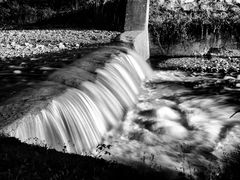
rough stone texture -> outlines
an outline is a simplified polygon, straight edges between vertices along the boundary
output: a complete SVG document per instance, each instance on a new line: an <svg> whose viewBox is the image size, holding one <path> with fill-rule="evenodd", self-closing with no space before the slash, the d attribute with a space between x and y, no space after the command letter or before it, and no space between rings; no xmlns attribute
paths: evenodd
<svg viewBox="0 0 240 180"><path fill-rule="evenodd" d="M150 55L149 46L148 25L149 11L149 0L128 0L127 4L126 13L125 23L124 30L126 31L119 36L119 40L123 42L132 44L134 49L146 60L148 59Z"/></svg>
<svg viewBox="0 0 240 180"><path fill-rule="evenodd" d="M69 50L82 48L88 46L99 44L104 44L108 43L119 34L119 32L113 31L89 30L71 30L63 29L61 30L4 30L0 31L0 59L3 59L15 57L22 57L31 56L39 54L50 53L58 52L64 50Z"/></svg>

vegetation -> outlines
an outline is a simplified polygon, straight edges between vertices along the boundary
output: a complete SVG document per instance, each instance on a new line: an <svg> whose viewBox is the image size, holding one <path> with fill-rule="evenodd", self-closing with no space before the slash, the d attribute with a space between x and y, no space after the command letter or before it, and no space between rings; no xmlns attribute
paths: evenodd
<svg viewBox="0 0 240 180"><path fill-rule="evenodd" d="M149 169L143 169L139 170L113 162L108 162L102 159L97 159L93 157L89 156L81 156L73 154L67 154L62 152L58 152L54 150L47 150L46 148L37 146L24 144L14 138L10 138L0 137L0 179L23 179L27 180L38 179L50 179L54 180L63 179L90 179L94 180L103 179L120 179L118 180L127 179L156 179L160 180L166 177L163 173L159 173ZM100 145L99 150L98 157L101 157L101 153L105 151L106 146Z"/></svg>
<svg viewBox="0 0 240 180"><path fill-rule="evenodd" d="M240 20L240 8L236 2L230 3L225 2L227 1L220 1L196 0L190 3L184 3L184 1L176 0L172 2L168 0L163 1L157 0L151 0L150 11L150 29L153 35L155 43L157 43L160 47L166 44L167 45L174 43L188 40L193 39L203 39L206 35L210 33L214 33L218 35L222 32L226 33L227 35L230 33L236 35L236 37L239 37Z"/></svg>

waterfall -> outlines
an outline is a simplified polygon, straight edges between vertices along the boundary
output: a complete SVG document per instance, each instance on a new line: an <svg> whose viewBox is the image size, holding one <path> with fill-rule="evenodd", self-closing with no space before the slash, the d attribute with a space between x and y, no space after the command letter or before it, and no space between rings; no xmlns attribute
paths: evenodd
<svg viewBox="0 0 240 180"><path fill-rule="evenodd" d="M138 55L133 51L121 47L119 52L111 55L110 59L102 67L95 70L96 77L94 81L84 81L77 87L68 87L66 91L58 96L52 99L50 103L36 113L29 113L23 116L14 130L8 132L10 136L14 136L22 141L29 143L41 142L51 148L54 148L60 151L64 148L64 151L71 153L79 153L86 152L97 146L102 140L104 134L113 128L118 127L126 111L139 101L137 97L140 92L142 82L148 79L151 75L152 71L148 64ZM73 68L73 71L78 70Z"/></svg>

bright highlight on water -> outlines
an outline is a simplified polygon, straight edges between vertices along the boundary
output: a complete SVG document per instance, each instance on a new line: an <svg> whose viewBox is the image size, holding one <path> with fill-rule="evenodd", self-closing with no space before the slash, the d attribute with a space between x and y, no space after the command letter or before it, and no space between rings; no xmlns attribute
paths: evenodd
<svg viewBox="0 0 240 180"><path fill-rule="evenodd" d="M37 113L29 113L22 118L18 126L14 130L10 130L9 135L18 138L22 141L30 143L34 143L37 138L38 143L42 142L48 146L61 151L64 146L67 153L80 153L88 151L97 146L102 140L104 134L113 128L117 128L121 122L125 112L137 102L137 95L139 94L141 85L143 81L148 79L151 75L152 71L148 64L139 56L134 52L124 48L125 53L122 52L112 56L108 64L107 62L103 68L96 69L97 76L95 82L85 81L80 85L79 89L69 87L66 92L53 99L47 107L42 109Z"/></svg>

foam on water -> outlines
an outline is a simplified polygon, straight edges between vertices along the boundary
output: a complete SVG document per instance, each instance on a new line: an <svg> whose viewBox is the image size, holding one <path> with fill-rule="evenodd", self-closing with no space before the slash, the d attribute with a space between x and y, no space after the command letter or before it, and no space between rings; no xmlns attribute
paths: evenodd
<svg viewBox="0 0 240 180"><path fill-rule="evenodd" d="M222 166L222 158L228 153L233 152L240 142L240 118L239 114L231 117L238 109L238 105L234 102L240 93L229 93L229 92L211 85L221 81L221 79L215 78L214 80L200 76L196 77L177 71L155 71L155 75L140 97L140 102L127 114L122 126L122 132L114 136L111 134L105 139L104 143L113 145L108 151L111 155L103 155L104 158L128 164L143 164L161 170L166 168L179 171L193 175L199 171L207 173L217 168ZM201 82L205 87L195 86L196 82Z"/></svg>
<svg viewBox="0 0 240 180"><path fill-rule="evenodd" d="M41 109L37 112L31 112L20 119L18 125L15 129L8 131L9 135L19 138L21 140L29 143L42 142L48 146L61 151L65 147L65 152L78 153L80 154L90 150L101 142L104 135L107 132L111 129L118 127L126 111L134 105L138 100L137 96L140 92L142 82L150 77L152 73L151 69L148 64L135 53L127 49L127 53L121 52L112 56L110 61L105 64L103 68L96 69L97 76L95 82L86 81L82 82L79 89L73 88L69 88L62 94L52 100L47 107Z"/></svg>

